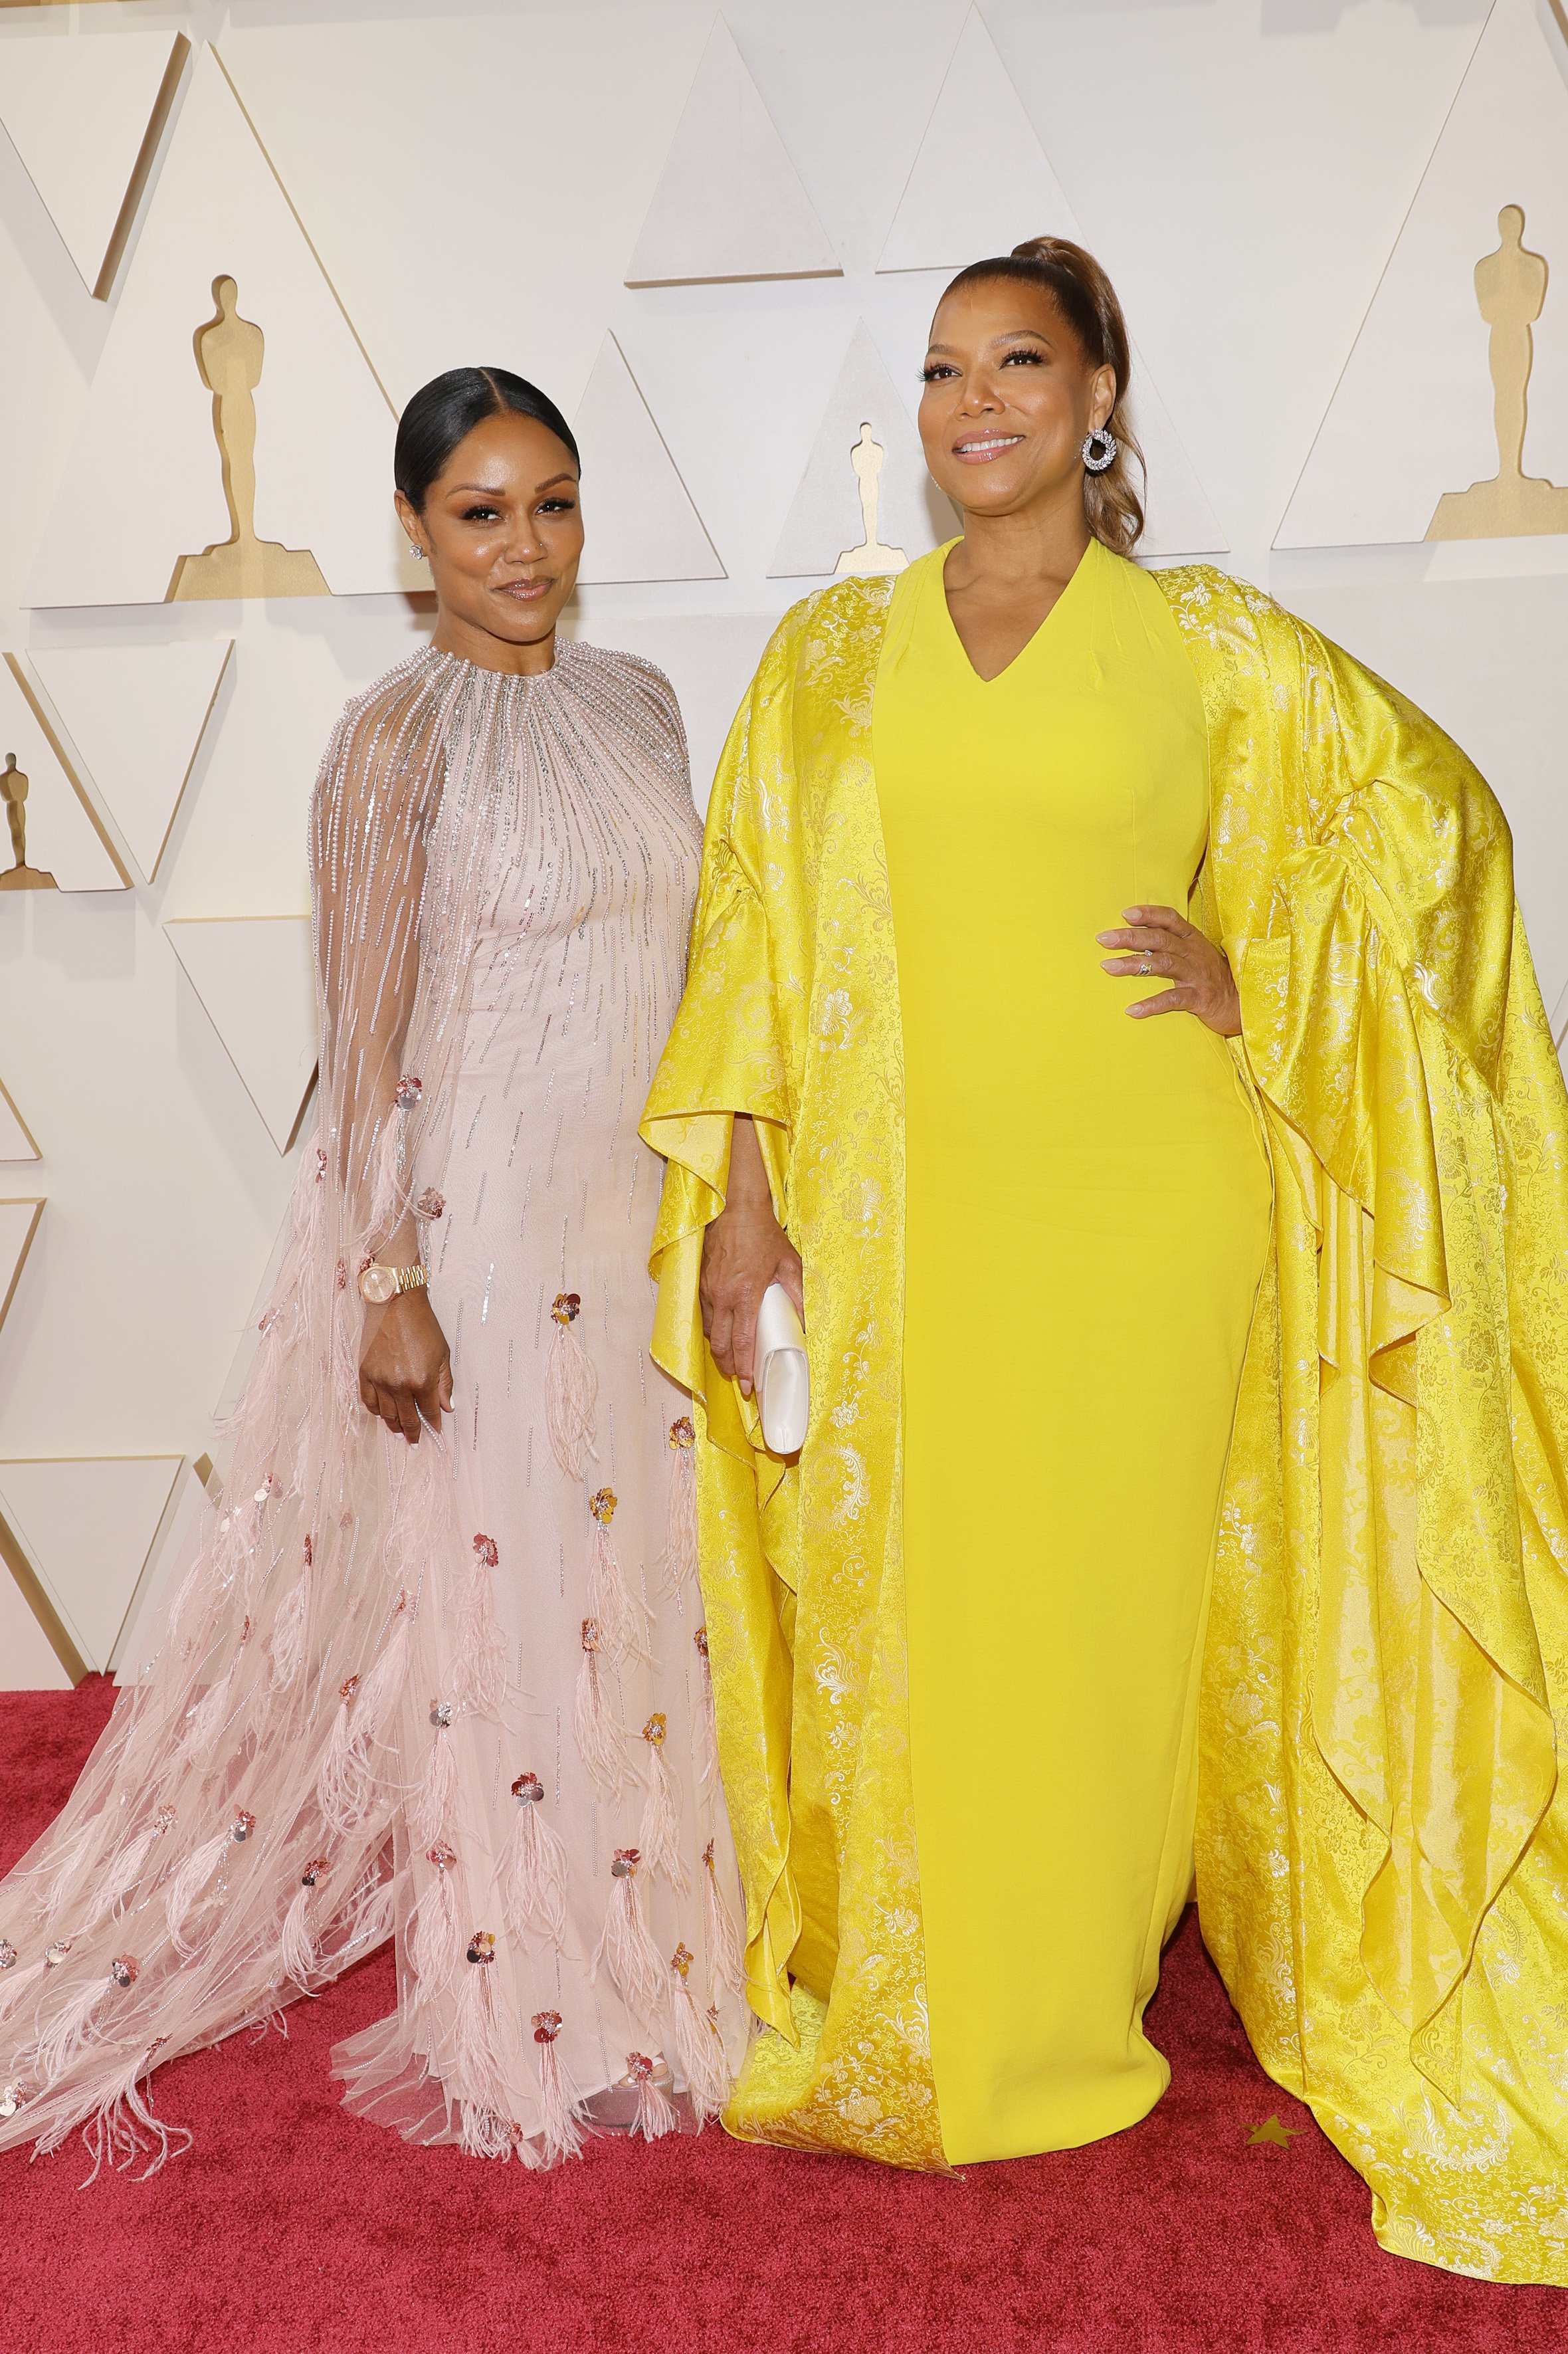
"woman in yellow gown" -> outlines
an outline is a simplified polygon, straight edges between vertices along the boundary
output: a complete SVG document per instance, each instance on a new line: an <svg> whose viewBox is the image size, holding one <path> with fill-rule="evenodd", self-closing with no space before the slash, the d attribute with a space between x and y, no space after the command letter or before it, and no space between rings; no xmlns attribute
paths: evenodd
<svg viewBox="0 0 1568 2354"><path fill-rule="evenodd" d="M1432 724L1262 596L1205 567L1147 576L1125 560L1141 522L1122 461L1128 345L1113 292L1078 248L1046 239L955 281L935 319L921 424L931 471L964 513L965 536L896 579L837 583L785 618L733 731L712 800L688 989L643 1123L670 1166L653 1262L662 1285L655 1354L694 1390L705 1595L724 1774L747 1896L747 1991L765 2025L727 2118L747 2137L933 2167L1079 2143L1137 2122L1167 2080L1140 2020L1196 1855L1201 1924L1261 2058L1367 2176L1385 2246L1497 2278L1568 2280L1568 2101L1561 1986L1568 1967L1568 1831L1557 1790L1552 1709L1568 1705L1568 1109L1513 902L1507 828L1482 780ZM814 1389L807 1445L788 1466L766 1453L750 1395L755 1307L771 1278L803 1303Z"/></svg>
<svg viewBox="0 0 1568 2354"><path fill-rule="evenodd" d="M977 674L948 610L942 550L913 566L895 589L876 687L873 747L898 956L906 1117L904 1542L911 1752L932 2047L946 2156L953 2162L1075 2145L1134 2123L1163 2091L1169 2070L1139 2025L1190 1878L1197 1657L1222 1473L1269 1222L1269 1177L1257 1120L1225 1043L1194 1016L1134 1023L1125 1016L1147 981L1107 981L1095 937L1135 902L1184 907L1206 846L1207 786L1203 715L1193 673L1160 590L1093 540L1035 635L993 679ZM955 906L985 911L976 927L954 923Z"/></svg>

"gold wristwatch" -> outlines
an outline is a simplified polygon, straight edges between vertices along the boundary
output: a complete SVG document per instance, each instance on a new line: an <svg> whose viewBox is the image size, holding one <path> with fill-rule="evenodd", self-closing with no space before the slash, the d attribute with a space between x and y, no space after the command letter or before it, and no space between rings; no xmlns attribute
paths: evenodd
<svg viewBox="0 0 1568 2354"><path fill-rule="evenodd" d="M427 1283L427 1269L421 1262L400 1267L387 1267L373 1259L359 1276L359 1288L366 1301L371 1304L384 1304L405 1292L425 1287Z"/></svg>

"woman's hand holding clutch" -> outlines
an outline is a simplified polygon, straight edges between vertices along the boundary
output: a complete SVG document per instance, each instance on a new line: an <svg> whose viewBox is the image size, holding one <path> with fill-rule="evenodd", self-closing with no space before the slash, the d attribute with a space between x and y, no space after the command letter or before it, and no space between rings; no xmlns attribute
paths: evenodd
<svg viewBox="0 0 1568 2354"><path fill-rule="evenodd" d="M703 1326L719 1373L737 1381L743 1395L752 1395L755 1375L755 1348L758 1311L768 1284L778 1281L804 1317L802 1261L776 1218L761 1153L751 1119L736 1116L726 1206L705 1234L699 1292Z"/></svg>

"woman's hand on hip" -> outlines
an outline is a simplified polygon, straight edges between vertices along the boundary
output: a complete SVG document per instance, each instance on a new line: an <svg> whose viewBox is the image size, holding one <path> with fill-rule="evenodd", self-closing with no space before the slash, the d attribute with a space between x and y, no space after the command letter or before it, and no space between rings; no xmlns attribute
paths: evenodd
<svg viewBox="0 0 1568 2354"><path fill-rule="evenodd" d="M743 1394L749 1396L754 1389L756 1323L762 1297L770 1283L778 1281L804 1315L802 1263L774 1214L770 1191L754 1127L748 1117L736 1116L726 1207L705 1230L698 1292L704 1329L720 1373L737 1380Z"/></svg>
<svg viewBox="0 0 1568 2354"><path fill-rule="evenodd" d="M1098 933L1096 938L1102 946L1125 952L1103 960L1103 970L1115 976L1161 976L1172 984L1155 994L1130 1003L1126 1010L1134 1018L1175 1012L1190 1013L1222 1037L1240 1035L1243 1027L1238 992L1226 958L1202 932L1169 906L1136 906L1124 910L1125 928Z"/></svg>
<svg viewBox="0 0 1568 2354"><path fill-rule="evenodd" d="M370 1314L374 1320L361 1359L359 1382L361 1400L367 1410L383 1420L392 1434L401 1434L411 1444L418 1444L422 1422L440 1431L441 1413L452 1410L451 1372L448 1346L426 1290L422 1288L402 1294Z"/></svg>

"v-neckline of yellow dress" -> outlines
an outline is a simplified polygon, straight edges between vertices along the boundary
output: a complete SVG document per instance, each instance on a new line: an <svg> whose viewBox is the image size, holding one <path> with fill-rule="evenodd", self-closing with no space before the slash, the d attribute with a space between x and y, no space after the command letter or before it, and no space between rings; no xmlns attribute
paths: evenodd
<svg viewBox="0 0 1568 2354"><path fill-rule="evenodd" d="M960 540L956 537L936 550L931 560L931 578L927 591L936 593L947 633L966 673L977 687L988 689L999 686L1020 670L1041 644L1060 612L1074 598L1091 566L1099 543L1091 538L1068 580L1028 639L1000 671L989 677L978 672L954 620L946 590L945 568L948 557Z"/></svg>

